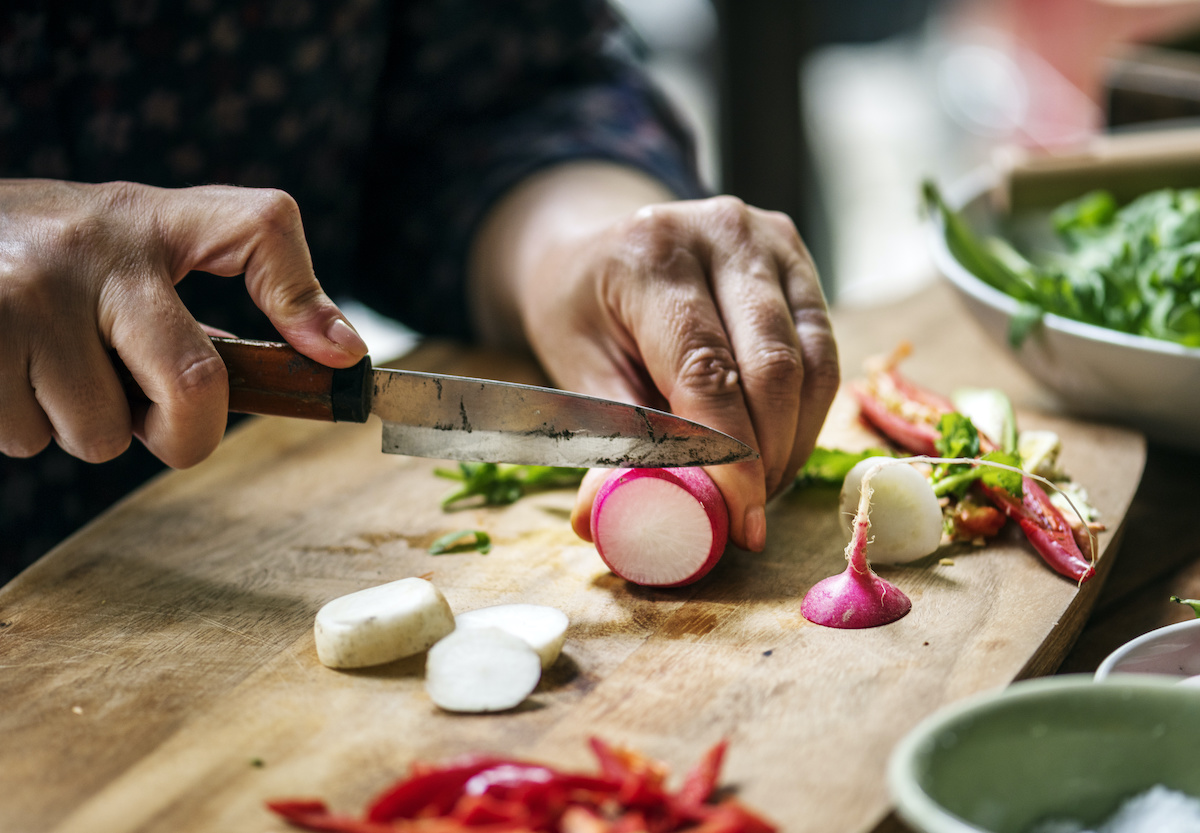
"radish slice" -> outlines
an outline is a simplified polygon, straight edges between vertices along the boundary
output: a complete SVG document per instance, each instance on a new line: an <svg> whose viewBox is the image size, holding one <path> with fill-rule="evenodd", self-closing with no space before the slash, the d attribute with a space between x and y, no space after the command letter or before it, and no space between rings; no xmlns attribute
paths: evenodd
<svg viewBox="0 0 1200 833"><path fill-rule="evenodd" d="M593 504L591 527L597 550L606 564L615 574L635 584L662 587L680 586L700 579L714 567L722 555L727 541L729 520L726 504L715 484L702 468L689 467L670 469L615 469L603 482Z"/></svg>
<svg viewBox="0 0 1200 833"><path fill-rule="evenodd" d="M430 581L413 577L358 591L330 601L316 615L314 634L318 658L324 665L335 668L354 668L382 664L424 651L455 628L455 620L451 608L439 590Z"/></svg>
<svg viewBox="0 0 1200 833"><path fill-rule="evenodd" d="M458 614L456 618L456 629L461 630L477 627L495 627L523 640L531 646L539 656L543 670L551 667L557 659L562 649L568 624L568 618L562 611L549 606L529 604L506 604L482 608Z"/></svg>
<svg viewBox="0 0 1200 833"><path fill-rule="evenodd" d="M541 659L531 646L521 639L496 627L474 627L456 631L438 642L429 650L426 665L425 689L435 704L446 711L472 713L503 711L516 707L534 691L541 677Z"/></svg>
<svg viewBox="0 0 1200 833"><path fill-rule="evenodd" d="M870 556L872 562L886 564L903 563L924 557L936 551L940 545L943 528L942 510L930 482L913 466L908 464L890 464L877 469L870 481L873 491L870 508L871 533ZM846 476L841 493L841 515L847 540L852 536L855 516L860 498L861 481L865 473L879 464L881 458L867 458L854 466Z"/></svg>

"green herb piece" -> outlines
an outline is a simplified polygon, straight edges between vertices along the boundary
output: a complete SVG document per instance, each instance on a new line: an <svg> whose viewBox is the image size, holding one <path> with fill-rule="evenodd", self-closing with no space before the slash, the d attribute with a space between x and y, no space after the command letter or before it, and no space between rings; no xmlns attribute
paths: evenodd
<svg viewBox="0 0 1200 833"><path fill-rule="evenodd" d="M1194 599L1185 599L1172 595L1170 601L1190 606L1197 617L1200 618L1200 600Z"/></svg>
<svg viewBox="0 0 1200 833"><path fill-rule="evenodd" d="M1015 413L1010 400L1001 390L990 388L963 388L955 391L951 397L956 411L969 418L974 426L991 440L997 444L1001 450L1012 453L1017 451L1018 437Z"/></svg>
<svg viewBox="0 0 1200 833"><path fill-rule="evenodd" d="M429 549L431 555L477 551L484 555L491 550L490 536L485 532L479 530L463 529L441 536L432 543Z"/></svg>
<svg viewBox="0 0 1200 833"><path fill-rule="evenodd" d="M437 468L434 472L437 476L462 482L463 486L442 500L442 508L450 508L463 501L473 498L480 498L483 506L499 506L513 503L524 495L534 491L574 487L578 485L587 469L528 465L503 465L492 463L460 463L457 469Z"/></svg>
<svg viewBox="0 0 1200 833"><path fill-rule="evenodd" d="M1022 477L1020 473L984 466L956 463L935 465L930 477L936 495L940 497L950 495L961 499L972 482L979 480L993 487L1002 488L1018 497L1022 495ZM980 443L978 431L969 418L957 411L942 415L938 425L941 437L934 443L940 456L959 458L980 458ZM1019 459L1016 454L993 450L980 459L1019 467Z"/></svg>
<svg viewBox="0 0 1200 833"><path fill-rule="evenodd" d="M890 451L883 449L870 449L860 452L852 452L821 447L816 447L796 478L796 486L840 486L851 469L864 459L877 456L893 456Z"/></svg>

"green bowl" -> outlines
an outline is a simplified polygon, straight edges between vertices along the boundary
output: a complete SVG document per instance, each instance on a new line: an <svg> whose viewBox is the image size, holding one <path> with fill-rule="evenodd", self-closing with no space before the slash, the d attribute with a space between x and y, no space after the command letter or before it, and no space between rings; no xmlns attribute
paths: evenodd
<svg viewBox="0 0 1200 833"><path fill-rule="evenodd" d="M1112 816L1123 801L1158 785L1200 797L1200 690L1175 685L1176 680L1115 678L1104 683L1079 675L1026 681L946 707L917 726L895 749L888 765L889 786L899 816L920 833L1024 833L1044 819L1071 819L1095 826Z"/></svg>

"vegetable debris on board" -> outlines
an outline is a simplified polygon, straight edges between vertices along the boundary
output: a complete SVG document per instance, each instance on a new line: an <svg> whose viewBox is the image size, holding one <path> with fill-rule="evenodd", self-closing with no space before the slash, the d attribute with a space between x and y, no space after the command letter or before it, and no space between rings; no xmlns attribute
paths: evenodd
<svg viewBox="0 0 1200 833"><path fill-rule="evenodd" d="M1017 450L998 447L996 439L981 434L968 416L957 411L951 400L918 386L898 372L898 364L912 349L904 343L890 355L869 361L867 377L850 385L865 421L896 446L910 453L930 457L978 459L995 465L949 463L936 465L930 477L936 494L945 501L946 531L950 540L980 541L999 531L1007 517L1018 523L1031 545L1053 570L1079 583L1093 576L1093 533L1103 527L1094 521L1095 512L1084 503L1082 490L1058 471L1050 485L1070 509L1065 512L1050 499L1043 488L1046 479L1023 468ZM1001 428L1005 443L1011 445L1012 432ZM1012 408L989 408L994 415ZM1019 430L1016 443L1020 447Z"/></svg>
<svg viewBox="0 0 1200 833"><path fill-rule="evenodd" d="M490 536L482 530L465 529L449 533L438 538L430 545L429 552L433 555L476 551L486 555L490 551L492 546Z"/></svg>
<svg viewBox="0 0 1200 833"><path fill-rule="evenodd" d="M437 468L433 471L439 477L458 481L463 485L441 501L443 508L454 508L462 502L477 498L477 503L486 506L500 506L512 504L526 494L536 491L574 487L579 484L587 470L580 468L464 462L455 469Z"/></svg>
<svg viewBox="0 0 1200 833"><path fill-rule="evenodd" d="M1114 330L1178 343L1190 347L1200 346L1200 189L1162 189L1145 194L1122 207L1108 191L1093 191L1056 208L1049 217L1051 225L1065 251L1043 253L1028 259L1000 237L979 237L959 214L949 208L932 182L924 185L925 204L941 219L947 245L953 255L969 272L1021 302L1021 312L1013 319L1008 338L1016 347L1045 312Z"/></svg>
<svg viewBox="0 0 1200 833"><path fill-rule="evenodd" d="M333 813L323 801L312 799L277 799L266 802L267 809L299 828L330 833L381 833L411 830L462 833L480 829L532 833L577 833L581 831L627 831L737 833L773 833L777 828L732 797L717 798L717 789L726 747L724 740L710 748L685 776L678 789L667 788L667 766L627 748L614 747L596 737L589 742L598 764L598 772L563 771L538 763L486 754L470 755L442 763L415 763L408 775L383 791L361 816Z"/></svg>

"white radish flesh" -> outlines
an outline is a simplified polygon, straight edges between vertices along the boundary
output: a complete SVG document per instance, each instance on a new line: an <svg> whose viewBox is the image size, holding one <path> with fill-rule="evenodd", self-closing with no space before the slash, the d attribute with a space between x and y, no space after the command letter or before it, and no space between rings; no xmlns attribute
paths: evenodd
<svg viewBox="0 0 1200 833"><path fill-rule="evenodd" d="M542 668L546 669L552 666L560 654L569 622L567 617L562 611L550 606L530 604L506 604L487 607L461 613L456 616L456 626L458 630L477 627L495 627L523 640L531 646L539 656Z"/></svg>
<svg viewBox="0 0 1200 833"><path fill-rule="evenodd" d="M870 477L873 490L870 508L871 536L870 561L883 564L906 563L929 555L939 548L943 527L942 510L928 480L912 465L896 462L887 462ZM845 478L841 493L841 515L843 528L848 540L852 535L854 518L859 504L861 480L866 472L888 458L870 457L855 465Z"/></svg>
<svg viewBox="0 0 1200 833"><path fill-rule="evenodd" d="M712 479L700 467L669 469L615 469L604 481L593 504L591 528L597 550L604 561L615 574L638 585L666 587L688 584L701 578L715 566L724 551L728 534L728 511L724 500Z"/></svg>
<svg viewBox="0 0 1200 833"><path fill-rule="evenodd" d="M498 628L490 627L474 627L455 631L434 645L427 654L425 688L434 703L442 709L453 712L474 713L504 711L516 707L528 697L538 685L542 669L541 660L536 651L523 640Z"/></svg>
<svg viewBox="0 0 1200 833"><path fill-rule="evenodd" d="M333 600L320 609L316 616L314 634L318 658L324 665L335 668L357 668L387 663L425 650L455 629L454 616L449 605L439 590L429 581L419 578L407 578L348 594Z"/></svg>

